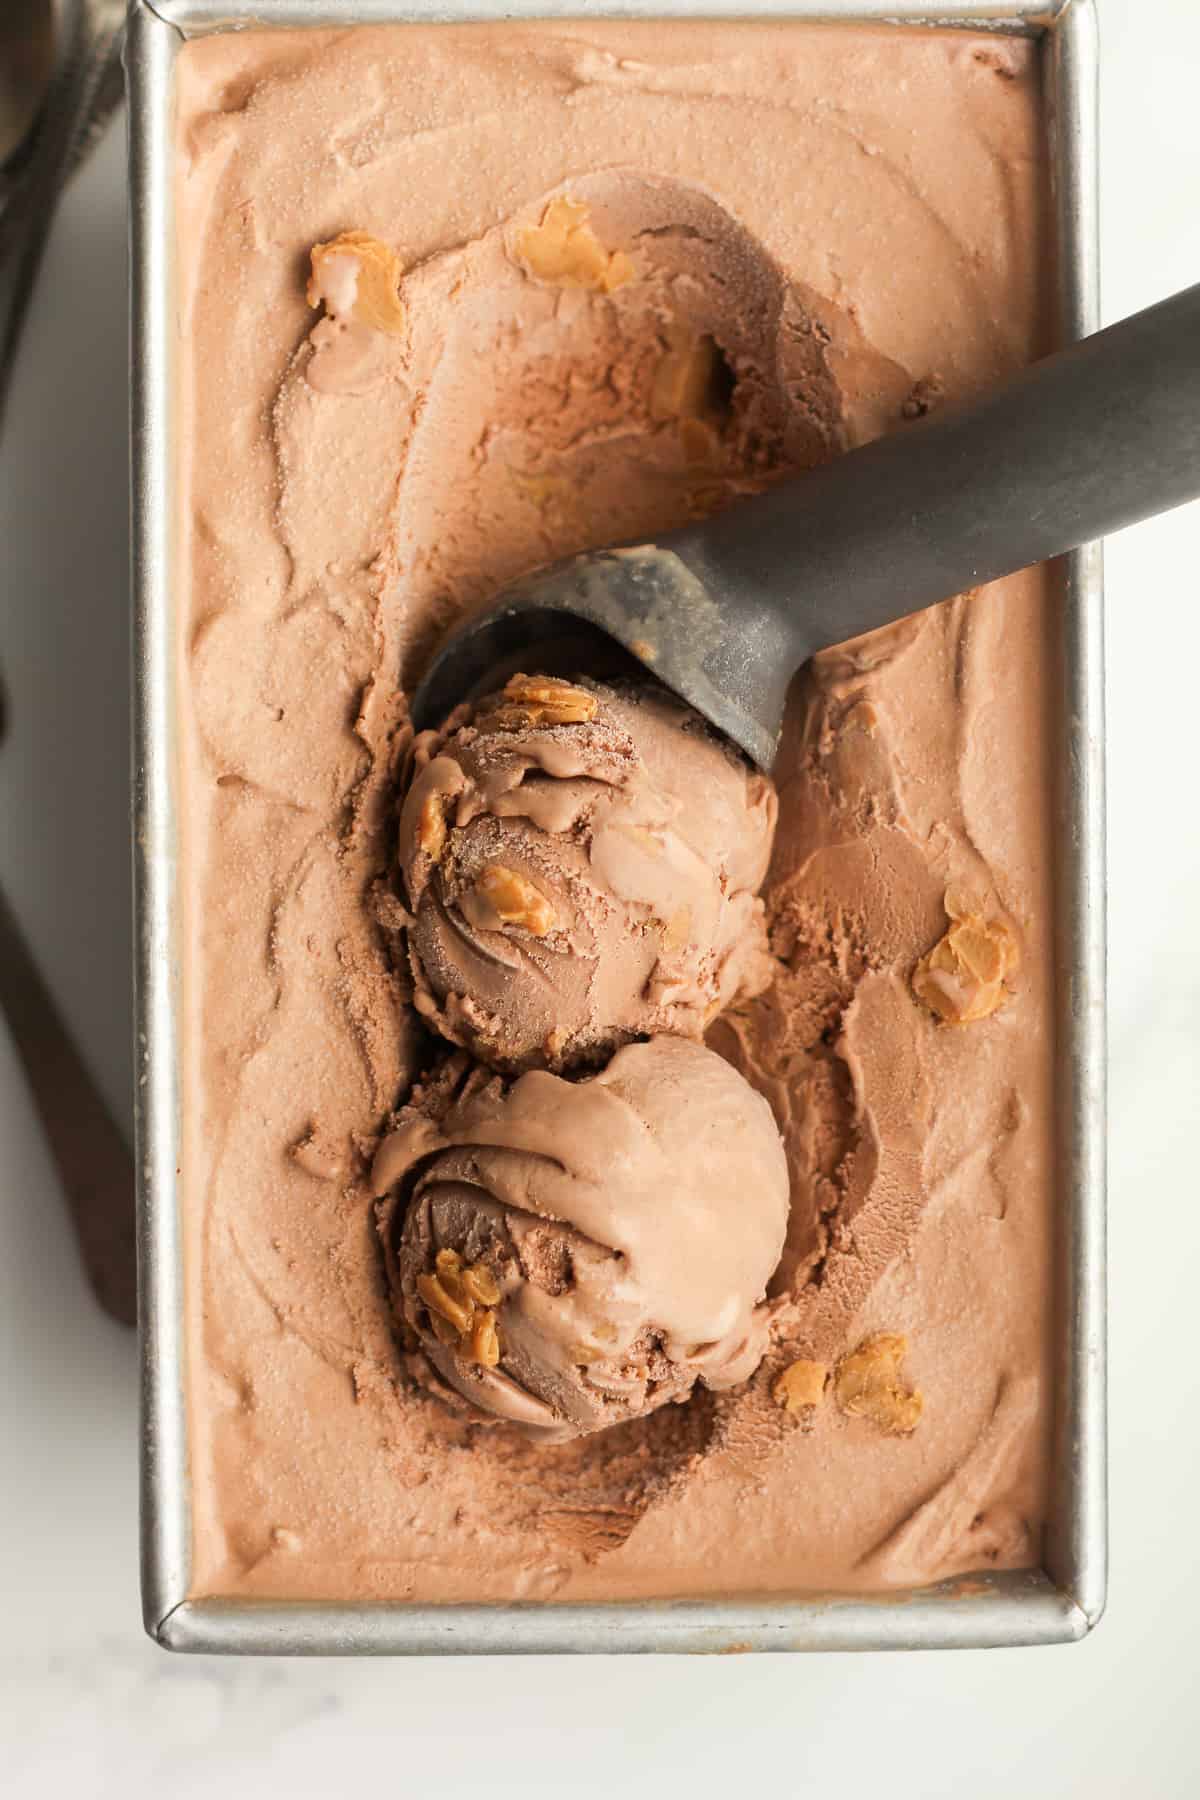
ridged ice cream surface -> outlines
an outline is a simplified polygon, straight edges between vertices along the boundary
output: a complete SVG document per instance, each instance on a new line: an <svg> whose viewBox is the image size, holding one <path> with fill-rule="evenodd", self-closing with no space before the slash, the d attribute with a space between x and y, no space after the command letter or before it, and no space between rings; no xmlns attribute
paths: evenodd
<svg viewBox="0 0 1200 1800"><path fill-rule="evenodd" d="M768 867L777 809L774 787L692 712L661 689L517 676L442 732L423 734L414 745L400 813L394 895L408 910L396 928L413 977L415 1006L436 1031L502 1069L596 1064L633 1038L668 1032L698 1039L719 1009L763 991L772 977L759 889ZM383 923L399 917L385 902Z"/></svg>
<svg viewBox="0 0 1200 1800"><path fill-rule="evenodd" d="M176 62L177 567L184 1247L194 1592L347 1601L594 1601L888 1587L1039 1563L1048 1492L1053 1110L1055 581L1045 570L1008 579L818 658L793 683L772 791L669 703L568 679L587 702L509 694L440 737L414 742L406 700L446 631L523 573L584 549L641 543L984 388L1050 348L1049 182L1036 41L989 32L754 21L578 20L215 33L184 45ZM702 1103L660 1118L625 1076L686 1059ZM497 1370L556 1423L530 1433L474 1403ZM393 1140L425 1114L430 1137L411 1166ZM762 1363L743 1380L738 1344L761 1332Z"/></svg>
<svg viewBox="0 0 1200 1800"><path fill-rule="evenodd" d="M405 1111L374 1157L373 1184L390 1199L382 1219L390 1279L398 1310L442 1378L477 1409L540 1436L566 1437L610 1426L686 1398L698 1379L715 1391L734 1386L754 1372L767 1342L766 1288L782 1249L788 1213L788 1167L770 1108L729 1064L697 1042L658 1036L619 1050L600 1073L572 1081L535 1069L507 1085L476 1068L453 1069L465 1092L433 1093Z"/></svg>

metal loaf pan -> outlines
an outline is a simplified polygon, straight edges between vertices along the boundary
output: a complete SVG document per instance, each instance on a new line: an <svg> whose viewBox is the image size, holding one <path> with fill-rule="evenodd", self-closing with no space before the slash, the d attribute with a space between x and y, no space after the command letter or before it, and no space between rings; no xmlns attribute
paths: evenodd
<svg viewBox="0 0 1200 1800"><path fill-rule="evenodd" d="M1043 1570L977 1576L909 1592L597 1605L351 1605L190 1599L190 1496L179 1169L181 1126L181 902L187 876L178 859L179 774L174 500L177 450L174 311L172 141L174 59L186 38L219 29L578 15L671 18L742 15L972 27L1037 36L1041 49L1055 196L1060 333L1065 342L1097 328L1095 0L760 0L480 0L132 0L126 51L130 87L135 595L134 807L137 922L138 1207L142 1376L142 1557L146 1629L169 1649L228 1653L589 1652L955 1648L1061 1642L1083 1637L1103 1611L1106 1552L1104 1310L1104 938L1102 566L1096 545L1067 558L1061 637L1056 842L1059 848L1057 941L1058 1275L1053 1502Z"/></svg>

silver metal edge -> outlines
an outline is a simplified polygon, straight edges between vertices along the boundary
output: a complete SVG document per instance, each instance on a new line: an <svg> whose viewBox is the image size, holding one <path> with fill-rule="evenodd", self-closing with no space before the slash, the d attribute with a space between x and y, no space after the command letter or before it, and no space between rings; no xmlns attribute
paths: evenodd
<svg viewBox="0 0 1200 1800"><path fill-rule="evenodd" d="M249 1605L216 1599L186 1602L165 1622L158 1639L166 1648L187 1653L337 1655L398 1654L610 1654L959 1649L1058 1643L1081 1636L1087 1627L1077 1607L1038 1570L950 1583L906 1595L816 1596L797 1603L761 1600L572 1606L328 1606L266 1602Z"/></svg>
<svg viewBox="0 0 1200 1800"><path fill-rule="evenodd" d="M132 790L135 916L135 1106L141 1402L140 1479L142 1596L145 1627L154 1635L188 1591L190 1573L189 1455L187 1438L183 1236L177 1173L181 1163L180 950L176 892L179 779L173 591L173 412L169 334L173 258L170 251L171 155L168 93L179 33L140 4L130 10L124 54L129 88L128 132L130 199L133 689Z"/></svg>
<svg viewBox="0 0 1200 1800"><path fill-rule="evenodd" d="M189 36L225 29L246 29L258 25L296 27L354 23L502 21L554 18L628 18L675 19L753 16L838 21L876 21L917 25L933 24L1005 30L1043 28L1052 23L1064 0L936 0L906 6L903 0L757 0L749 7L736 0L605 0L600 7L583 0L471 0L465 5L448 0L336 0L218 0L153 0L154 11Z"/></svg>
<svg viewBox="0 0 1200 1800"><path fill-rule="evenodd" d="M1106 1546L1104 1412L1102 576L1097 546L1068 558L1064 667L1070 722L1059 802L1059 842L1073 846L1061 883L1059 1024L1068 1026L1060 1089L1065 1216L1060 1258L1063 1333L1048 1568L882 1594L642 1605L425 1607L191 1600L182 1236L177 1183L180 1141L179 943L175 904L178 749L172 604L171 243L169 104L173 58L184 38L231 26L346 23L339 0L261 0L234 13L228 0L132 0L128 39L134 356L135 735L134 748L135 882L138 898L139 1241L143 1348L143 1606L147 1630L167 1649L248 1654L342 1654L967 1648L1074 1641L1086 1634L1102 1611ZM1047 31L1047 103L1057 190L1062 327L1069 337L1096 328L1095 0L997 7L992 0L934 0L911 10L870 0L763 0L747 8L722 0L619 0L588 17L775 16ZM580 16L581 0L477 0L471 5L358 0L354 22Z"/></svg>
<svg viewBox="0 0 1200 1800"><path fill-rule="evenodd" d="M1106 1053L1105 992L1104 610L1102 546L1093 543L1068 558L1061 657L1064 693L1057 753L1056 838L1060 851L1057 918L1059 1179L1058 1304L1060 1341L1052 1468L1053 1500L1045 1550L1047 1571L1079 1608L1091 1630L1104 1610L1107 1576L1106 1320ZM1098 152L1098 27L1095 0L1067 0L1049 47L1047 98L1051 162L1055 171L1061 333L1070 341L1099 327Z"/></svg>

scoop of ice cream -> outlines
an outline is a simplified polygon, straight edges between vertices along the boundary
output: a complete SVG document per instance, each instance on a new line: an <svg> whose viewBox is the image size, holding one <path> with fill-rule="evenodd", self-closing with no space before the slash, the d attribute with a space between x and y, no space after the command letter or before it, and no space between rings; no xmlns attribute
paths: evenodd
<svg viewBox="0 0 1200 1800"><path fill-rule="evenodd" d="M732 1386L751 1375L766 1347L767 1315L761 1301L784 1244L789 1179L781 1141L768 1105L728 1063L700 1044L662 1036L619 1050L602 1072L576 1081L533 1070L508 1083L459 1058L403 1112L375 1155L374 1178L394 1308L442 1378L481 1411L537 1432L573 1437L686 1398L698 1378L714 1389Z"/></svg>
<svg viewBox="0 0 1200 1800"><path fill-rule="evenodd" d="M774 787L686 706L648 684L619 687L517 676L503 690L415 741L400 818L397 881L405 911L402 927L419 1010L440 1033L504 1071L600 1062L622 1043L659 1032L699 1038L709 1018L738 997L761 992L770 979L759 887L767 868L777 810Z"/></svg>

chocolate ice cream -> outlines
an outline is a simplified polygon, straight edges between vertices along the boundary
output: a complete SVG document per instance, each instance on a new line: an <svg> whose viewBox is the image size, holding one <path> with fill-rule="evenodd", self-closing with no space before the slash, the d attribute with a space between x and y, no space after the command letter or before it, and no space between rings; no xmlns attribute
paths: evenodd
<svg viewBox="0 0 1200 1800"><path fill-rule="evenodd" d="M781 815L763 892L773 981L711 1024L706 1039L769 1103L784 1141L791 1191L782 1255L767 1281L771 1339L753 1377L558 1443L485 1422L417 1349L398 1344L369 1178L379 1139L433 1054L411 972L377 924L379 898L421 915L395 867L395 787L411 745L405 700L443 632L524 571L582 549L640 541L982 389L1048 349L1048 183L1035 43L995 33L763 22L575 20L489 26L215 33L184 46L177 61L177 538L183 1168L193 1592L349 1601L586 1601L864 1588L1037 1563L1048 1486L1048 1355L1055 1147L1052 1083L1054 583L1033 570L820 658L794 683L776 775ZM478 831L520 842L535 888L551 833L492 812L453 832L465 855ZM612 1008L602 1030L564 976L560 1003L577 1037L647 1027ZM690 1356L705 1325L657 1314L659 1275L643 1278L644 1316ZM490 880L478 941L517 939L508 890ZM550 932L523 936L510 972L532 975ZM514 1066L560 1025L529 1011ZM493 1270L467 1231L439 1247ZM762 1252L736 1288L748 1308L769 1255ZM486 1274L476 1278L471 1330L491 1308ZM571 897L553 862L548 907ZM634 915L611 913L619 944Z"/></svg>
<svg viewBox="0 0 1200 1800"><path fill-rule="evenodd" d="M417 1010L438 1032L505 1070L598 1063L634 1037L669 1032L697 1038L720 1008L763 991L771 977L759 888L768 865L777 807L773 786L687 708L659 688L578 683L520 676L437 732L416 739L400 820L396 891L408 910L382 909L406 944Z"/></svg>
<svg viewBox="0 0 1200 1800"><path fill-rule="evenodd" d="M696 1042L658 1037L620 1049L600 1074L573 1082L542 1071L527 1072L510 1086L471 1070L460 1095L408 1107L374 1158L374 1185L389 1196L381 1220L395 1305L438 1373L479 1410L546 1436L591 1432L686 1398L698 1378L715 1391L732 1387L752 1373L766 1348L768 1317L762 1302L782 1247L788 1212L788 1167L770 1108L728 1063Z"/></svg>

